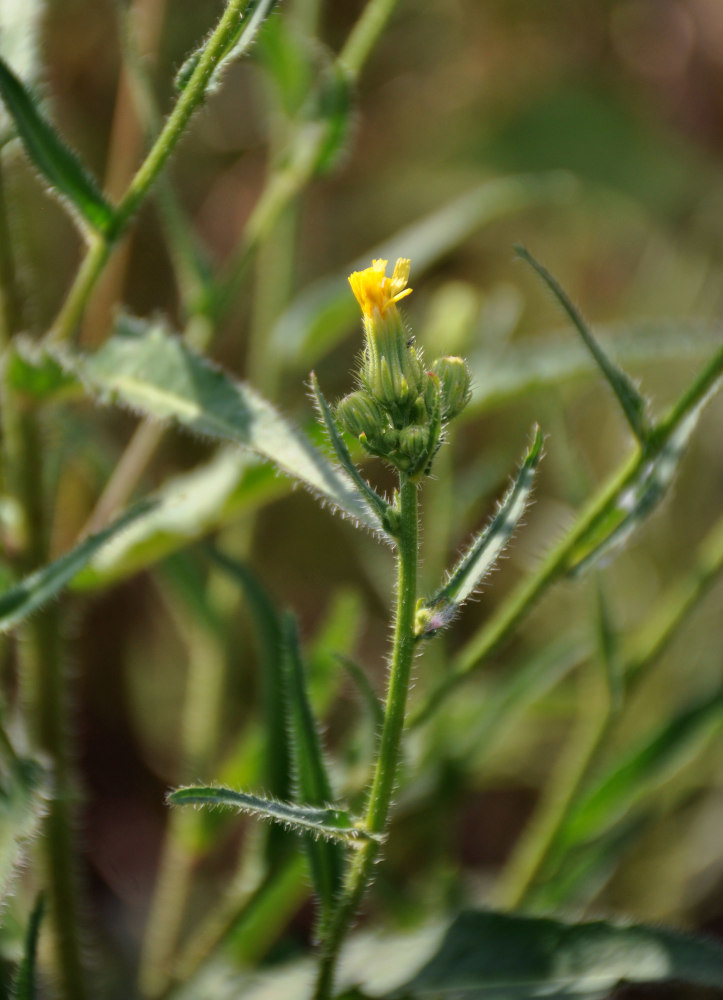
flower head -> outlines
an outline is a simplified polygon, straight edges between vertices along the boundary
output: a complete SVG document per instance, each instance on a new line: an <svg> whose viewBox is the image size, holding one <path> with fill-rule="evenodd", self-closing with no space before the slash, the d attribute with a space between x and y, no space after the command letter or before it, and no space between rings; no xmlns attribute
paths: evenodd
<svg viewBox="0 0 723 1000"><path fill-rule="evenodd" d="M409 259L399 258L396 263L391 277L386 277L387 260L381 259L373 260L372 265L364 270L352 272L348 280L365 318L372 318L376 311L383 317L389 307L394 305L401 299L411 293L412 289L407 287L410 269Z"/></svg>

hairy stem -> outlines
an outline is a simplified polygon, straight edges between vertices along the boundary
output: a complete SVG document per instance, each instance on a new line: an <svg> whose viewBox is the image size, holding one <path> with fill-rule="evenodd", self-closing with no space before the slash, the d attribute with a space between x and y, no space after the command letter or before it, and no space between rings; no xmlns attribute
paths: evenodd
<svg viewBox="0 0 723 1000"><path fill-rule="evenodd" d="M393 647L383 725L374 774L366 811L365 825L370 832L381 834L386 830L399 761L408 692L416 642L413 629L417 595L418 507L417 484L402 476L399 505L401 520L397 561L397 601ZM328 1000L332 993L339 953L369 882L381 846L375 841L369 841L354 854L348 868L342 897L331 917L326 935L321 944L321 954L317 981L314 996L315 1000Z"/></svg>

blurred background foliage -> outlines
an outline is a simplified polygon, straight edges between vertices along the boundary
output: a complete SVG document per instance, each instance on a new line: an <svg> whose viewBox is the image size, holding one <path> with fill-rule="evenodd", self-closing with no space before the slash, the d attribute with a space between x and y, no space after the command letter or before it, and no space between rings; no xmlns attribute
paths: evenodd
<svg viewBox="0 0 723 1000"><path fill-rule="evenodd" d="M342 285L352 264L393 238L396 251L412 259L409 324L431 349L469 355L479 395L424 491L424 581L431 588L468 533L487 519L535 419L548 434L535 502L503 568L449 634L430 644L417 668L420 691L440 679L454 655L572 522L574 512L631 448L612 394L586 361L556 304L511 253L514 242L528 246L554 273L663 413L723 337L723 5L714 0L403 0L358 80L340 161L302 193L261 246L211 352L224 366L249 379L304 425L312 420L306 382L312 363L330 400L345 392L360 339L353 301ZM613 645L627 649L661 616L722 510L721 398L706 408L670 496L622 553L580 583L565 582L551 590L509 643L451 696L443 712L408 737L408 781L367 909L393 926L411 926L458 903L490 901L497 878L559 762L604 701L592 666L602 618ZM68 622L81 785L82 873L91 891L94 944L118 970L136 965L169 816L163 792L178 781L233 775L239 740L253 743L264 708L264 642L257 603L235 581L211 569L205 550L172 542L169 558L104 586L102 565L85 578ZM564 913L617 913L723 933L721 697L721 584L718 580L635 687L593 773L600 779L617 761L628 761L585 842L549 872L530 904ZM363 665L378 694L384 688L390 553L253 466L254 483L216 531L218 548L244 558L277 605L295 609L328 719L327 739L339 764L340 786L352 795L363 783L372 729L358 690L333 655L337 650ZM288 0L266 25L250 59L235 65L197 117L169 171L180 202L213 268L228 259L312 79L345 40L363 4ZM111 0L57 0L48 3L42 29L43 89L60 130L113 191L121 152L138 162L139 128L119 89L121 37ZM136 425L133 416L72 401L55 404L45 429L55 460L45 471L59 490L52 540L57 554L72 545ZM77 268L80 246L70 223L20 157L7 174L31 331L48 327ZM129 240L126 270L102 281L86 318L82 341L89 347L105 339L114 298L142 317L164 310L181 326L186 308L154 204L147 204ZM168 107L173 75L222 9L211 0L134 0L132 12L159 107ZM194 833L191 898L183 934L213 909L234 870L239 844L254 836L250 823L210 817ZM200 693L226 663L220 717L190 773L179 742L189 657L201 658ZM464 205L437 223L422 274L418 246L396 235L492 180L524 174L518 211L492 200L487 220ZM207 443L169 432L142 480L143 493L211 458ZM255 949L279 958L308 942L310 909L298 887L288 898L288 924ZM708 707L679 739L670 721L696 704ZM510 681L545 654L552 662L516 692ZM368 465L368 476L389 488L386 471ZM179 528L192 538L207 527L203 520ZM658 750L634 755L658 736Z"/></svg>

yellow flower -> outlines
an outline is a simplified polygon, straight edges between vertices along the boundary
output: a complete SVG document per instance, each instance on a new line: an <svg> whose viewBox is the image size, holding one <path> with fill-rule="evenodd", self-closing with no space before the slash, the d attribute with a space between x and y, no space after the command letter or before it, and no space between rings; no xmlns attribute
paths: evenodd
<svg viewBox="0 0 723 1000"><path fill-rule="evenodd" d="M371 318L376 311L383 317L388 308L394 305L401 299L411 293L412 289L407 287L410 269L410 260L401 258L396 263L391 277L386 277L387 260L379 259L373 261L371 266L361 271L355 271L349 277L349 283L365 317Z"/></svg>

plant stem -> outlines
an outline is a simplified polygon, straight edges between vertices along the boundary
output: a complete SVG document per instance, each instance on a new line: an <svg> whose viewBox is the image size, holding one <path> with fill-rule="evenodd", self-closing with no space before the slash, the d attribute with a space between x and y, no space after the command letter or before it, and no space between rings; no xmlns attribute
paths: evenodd
<svg viewBox="0 0 723 1000"><path fill-rule="evenodd" d="M368 800L365 825L371 833L383 834L386 829L398 768L408 692L416 642L413 629L417 595L418 511L418 485L401 475L399 507L401 519L397 561L397 602L392 656L383 725L372 784ZM339 952L367 887L381 846L375 841L369 841L354 854L348 867L343 894L330 919L328 930L321 946L321 954L314 1000L328 1000L332 992Z"/></svg>
<svg viewBox="0 0 723 1000"><path fill-rule="evenodd" d="M52 340L61 341L72 336L113 247L117 242L160 174L183 134L193 114L204 101L207 85L217 65L223 57L240 19L250 0L229 0L226 9L205 46L194 72L173 108L162 129L129 185L115 212L111 231L107 234L94 236L86 256L50 333Z"/></svg>
<svg viewBox="0 0 723 1000"><path fill-rule="evenodd" d="M600 707L598 691L589 691L590 684L585 683L581 692L581 712L572 737L542 794L542 798L534 815L515 848L494 894L494 904L505 909L518 909L523 907L538 876L544 869L558 834L599 756L608 734L613 717L609 696L605 696L604 706ZM592 713L587 706L593 705Z"/></svg>
<svg viewBox="0 0 723 1000"><path fill-rule="evenodd" d="M398 0L369 0L362 14L354 26L338 58L338 62L342 65L356 78L367 59L397 4Z"/></svg>

